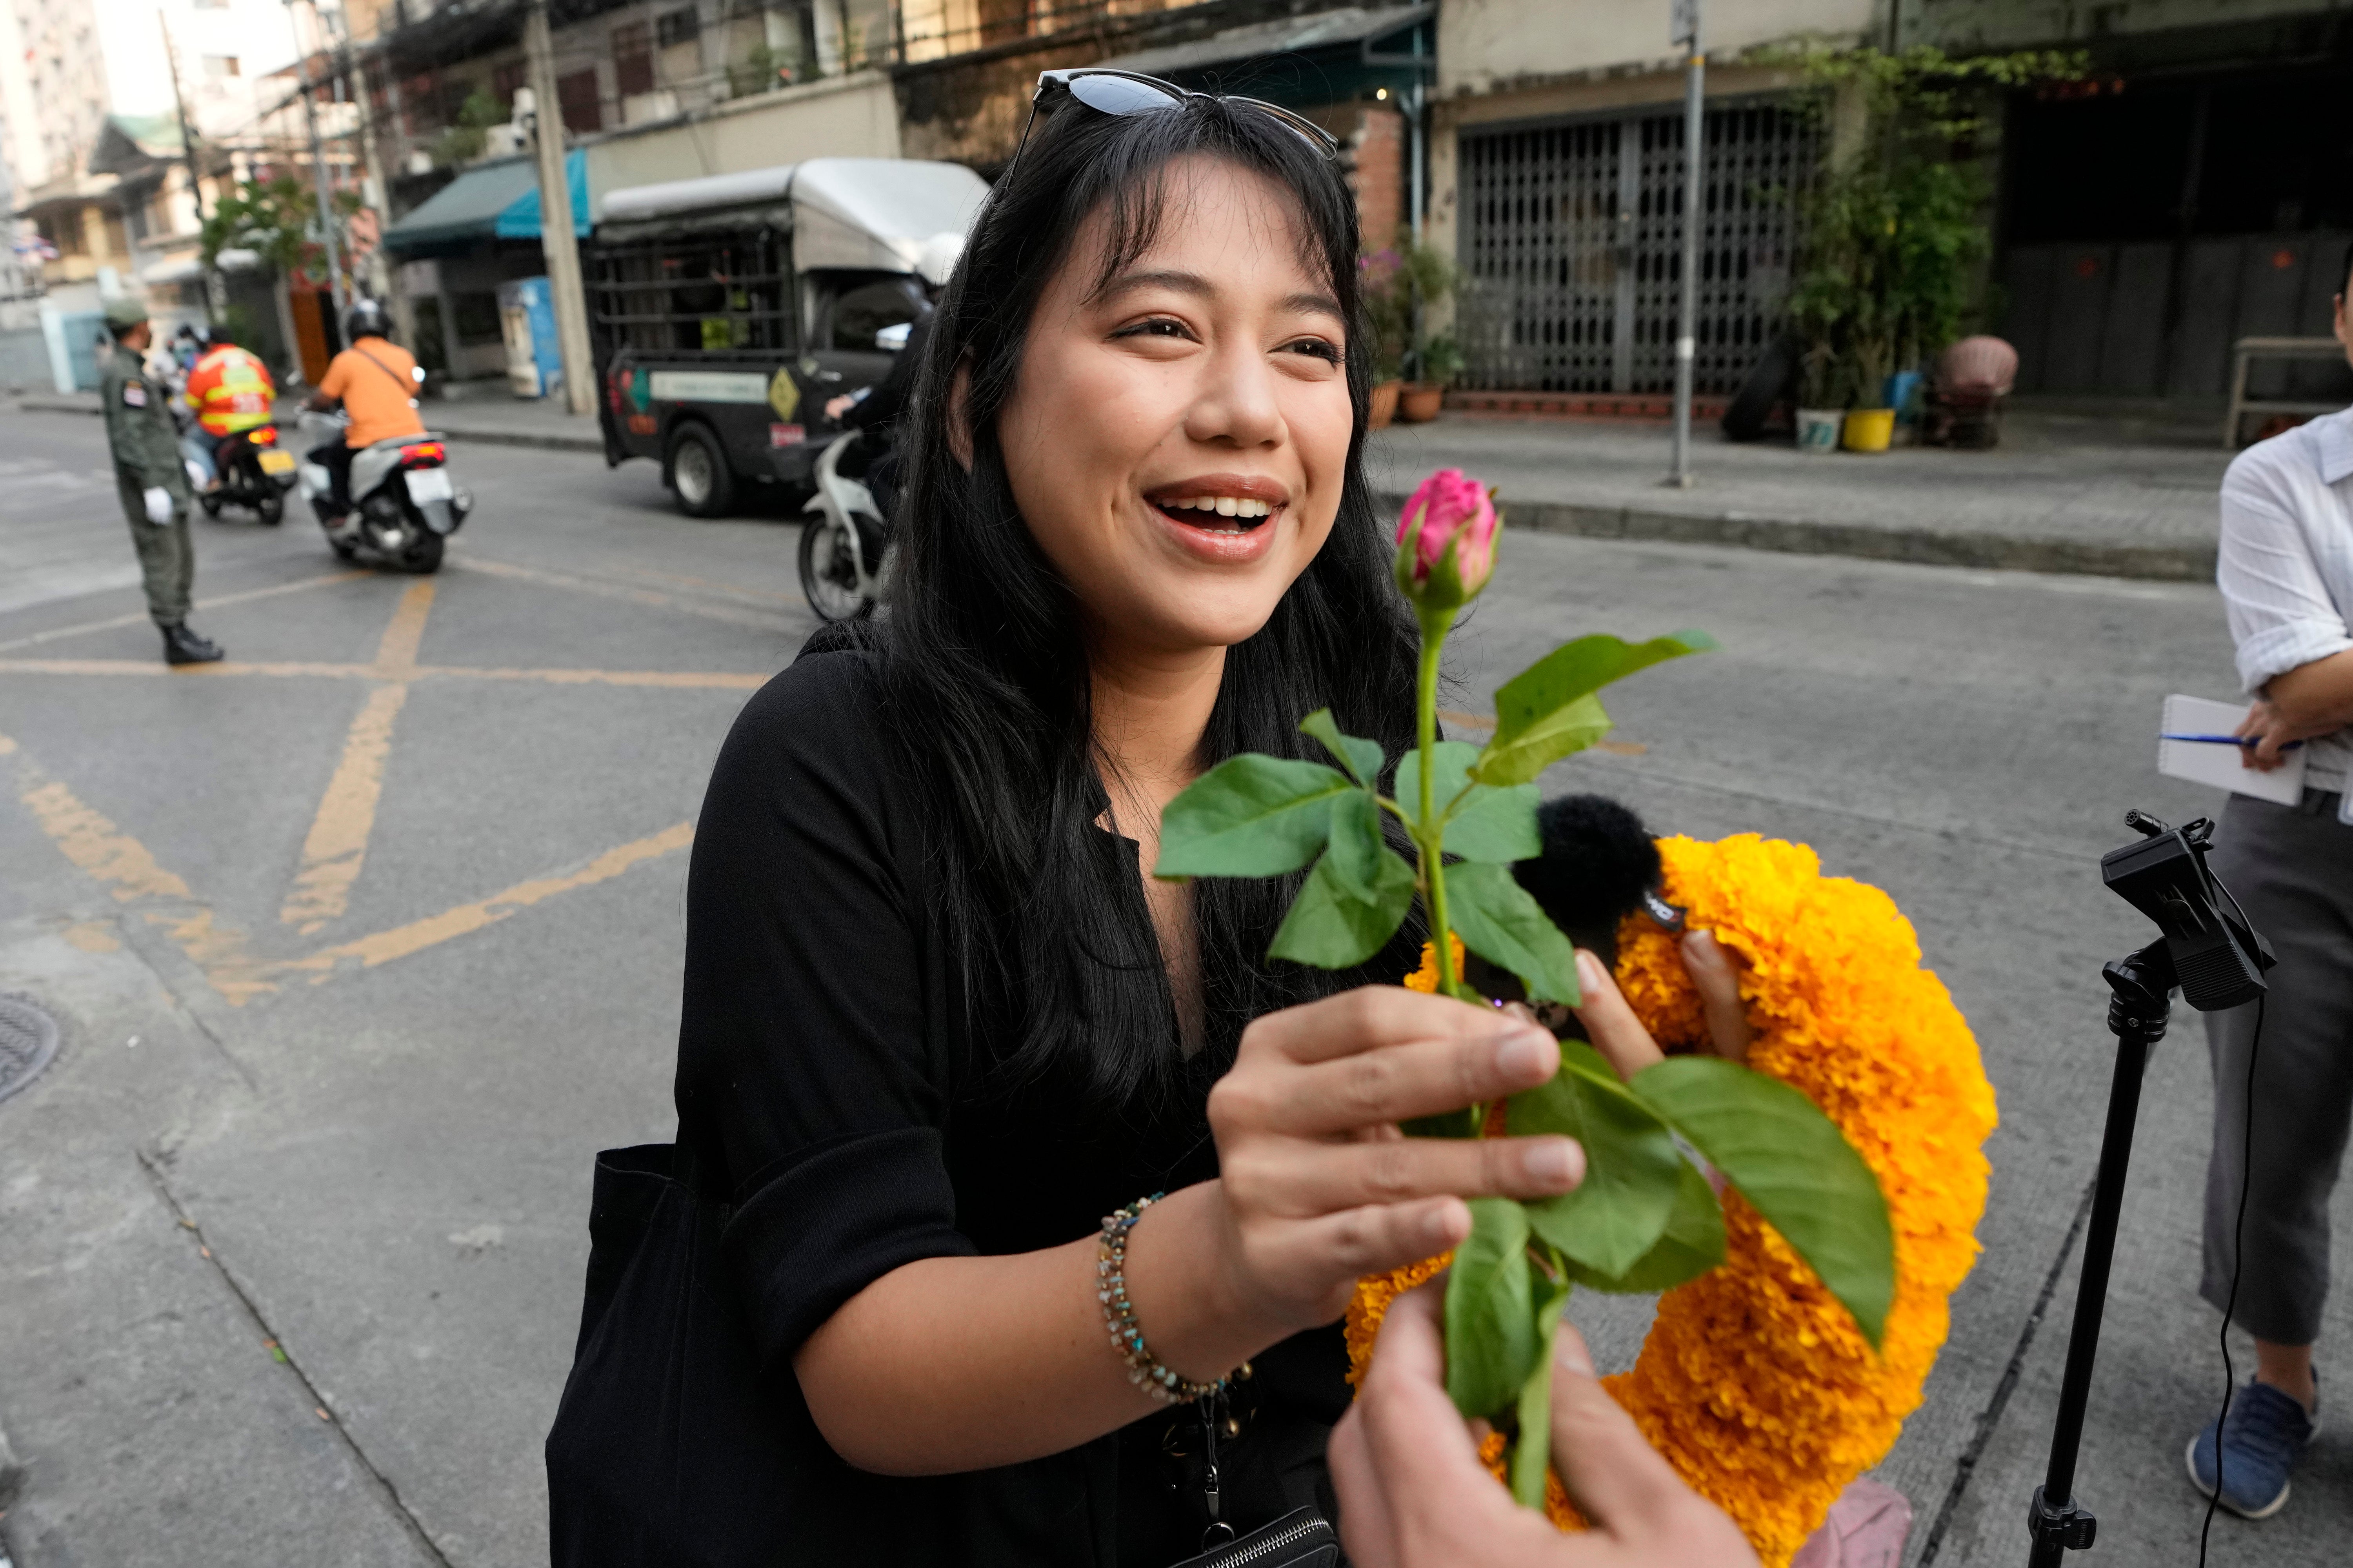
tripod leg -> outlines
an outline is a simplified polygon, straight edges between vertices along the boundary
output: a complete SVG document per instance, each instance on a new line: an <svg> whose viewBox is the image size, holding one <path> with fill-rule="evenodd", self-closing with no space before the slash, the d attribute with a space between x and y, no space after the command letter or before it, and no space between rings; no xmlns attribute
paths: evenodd
<svg viewBox="0 0 2353 1568"><path fill-rule="evenodd" d="M2096 1521L2073 1499L2074 1475L2100 1333L2144 1073L2151 1043L2163 1033L2162 1015L2153 1029L2140 1016L2121 1019L2106 1121L2061 1392L2044 1484L2037 1492L2030 1511L2031 1568L2057 1568L2065 1551L2091 1546Z"/></svg>

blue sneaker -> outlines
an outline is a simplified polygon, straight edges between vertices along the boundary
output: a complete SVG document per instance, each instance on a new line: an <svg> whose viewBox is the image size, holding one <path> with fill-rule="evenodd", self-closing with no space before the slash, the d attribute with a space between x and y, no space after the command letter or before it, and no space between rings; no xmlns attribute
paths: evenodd
<svg viewBox="0 0 2353 1568"><path fill-rule="evenodd" d="M2290 1475L2318 1431L2317 1414L2308 1417L2299 1402L2271 1385L2252 1380L2232 1400L2222 1437L2221 1506L2249 1520L2266 1519L2282 1509L2290 1492ZM2217 1425L2211 1420L2190 1443L2185 1456L2190 1480L2201 1496L2216 1497Z"/></svg>

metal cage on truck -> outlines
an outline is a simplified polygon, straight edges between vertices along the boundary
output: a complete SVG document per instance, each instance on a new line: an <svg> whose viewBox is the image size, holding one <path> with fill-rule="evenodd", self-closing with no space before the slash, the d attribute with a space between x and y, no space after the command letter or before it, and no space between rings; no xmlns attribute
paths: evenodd
<svg viewBox="0 0 2353 1568"><path fill-rule="evenodd" d="M740 484L805 483L818 452L841 428L822 414L828 397L880 381L924 301L924 285L943 283L987 188L963 165L907 160L817 159L803 163L610 192L584 258L605 452L609 466L635 457L656 459L687 510L703 516L726 510Z"/></svg>

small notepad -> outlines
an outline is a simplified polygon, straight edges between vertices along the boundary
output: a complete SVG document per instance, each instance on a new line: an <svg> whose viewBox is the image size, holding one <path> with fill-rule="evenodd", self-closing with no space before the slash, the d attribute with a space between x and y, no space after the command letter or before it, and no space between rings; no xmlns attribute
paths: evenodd
<svg viewBox="0 0 2353 1568"><path fill-rule="evenodd" d="M2160 740L2158 770L2165 775L2284 805L2298 805L2304 790L2305 752L2289 752L2282 767L2267 773L2242 766L2239 747L2225 744ZM2164 700L2160 728L2163 732L2230 734L2247 714L2246 701L2217 701L2175 693Z"/></svg>

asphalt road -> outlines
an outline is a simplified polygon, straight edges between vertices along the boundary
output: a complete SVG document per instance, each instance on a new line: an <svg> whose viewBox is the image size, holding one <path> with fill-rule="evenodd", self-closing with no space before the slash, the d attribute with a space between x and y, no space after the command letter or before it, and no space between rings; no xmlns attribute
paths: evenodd
<svg viewBox="0 0 2353 1568"><path fill-rule="evenodd" d="M351 573L305 524L199 523L198 626L229 648L227 668L166 676L140 604L95 419L19 414L0 421L0 990L37 994L66 1022L58 1063L0 1111L0 1423L26 1472L0 1531L18 1563L210 1563L526 1565L545 1562L541 1448L575 1331L590 1161L597 1148L668 1137L686 845L710 761L738 704L806 636L787 528L679 519L647 466L477 446L452 452L480 506L436 580ZM2232 691L2222 620L2211 590L1514 534L1502 574L1460 640L1454 707L1482 712L1493 683L1570 634L1708 627L1725 651L1646 673L1612 698L1619 746L1557 769L1546 786L1612 792L1665 832L1757 831L1814 844L1830 869L1888 888L1975 1026L2002 1105L1991 1206L1927 1400L1879 1473L1915 1503L1910 1563L2014 1563L2052 1409L2073 1282L2071 1238L2094 1160L2109 1061L2098 966L2147 934L2095 876L2127 805L2187 817L2218 803L2152 774L2150 737L2163 693ZM2200 1509L2180 1478L2180 1447L2221 1392L2212 1317L2193 1297L2207 1099L2201 1033L2185 1017L2153 1068L2082 1478L2108 1562L2190 1562ZM2284 1515L2263 1525L2218 1522L2214 1562L2331 1563L2353 1505L2353 1448L2325 1434ZM1604 1359L1630 1359L1641 1313L1620 1303L1589 1317Z"/></svg>

